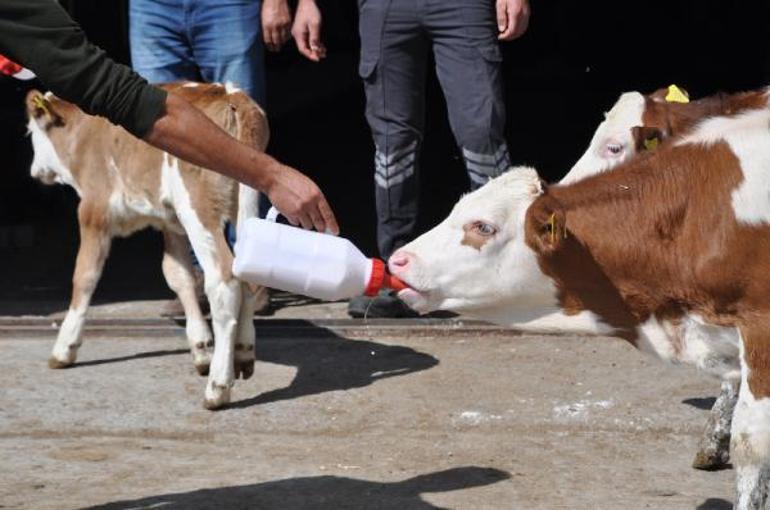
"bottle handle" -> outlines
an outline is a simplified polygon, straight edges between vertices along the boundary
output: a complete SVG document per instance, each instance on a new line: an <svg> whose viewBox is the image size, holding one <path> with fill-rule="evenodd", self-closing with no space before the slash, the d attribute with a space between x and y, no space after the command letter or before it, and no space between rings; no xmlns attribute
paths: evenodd
<svg viewBox="0 0 770 510"><path fill-rule="evenodd" d="M280 214L280 213L275 206L271 206L265 217L266 221L276 222L277 218Z"/></svg>
<svg viewBox="0 0 770 510"><path fill-rule="evenodd" d="M278 217L281 213L279 212L275 206L271 206L266 215L265 220L273 222L276 222ZM335 235L328 229L322 233L330 235L334 236Z"/></svg>

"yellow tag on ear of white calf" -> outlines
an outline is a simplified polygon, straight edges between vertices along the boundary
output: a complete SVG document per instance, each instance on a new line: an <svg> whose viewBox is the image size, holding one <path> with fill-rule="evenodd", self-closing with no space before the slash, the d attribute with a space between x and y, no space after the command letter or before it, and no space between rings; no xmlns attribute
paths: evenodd
<svg viewBox="0 0 770 510"><path fill-rule="evenodd" d="M673 84L668 87L668 92L665 98L666 102L681 103L689 103L689 98L687 93L675 85Z"/></svg>
<svg viewBox="0 0 770 510"><path fill-rule="evenodd" d="M657 148L659 144L659 139L656 137L652 138L646 139L644 141L644 146L646 150L653 150Z"/></svg>
<svg viewBox="0 0 770 510"><path fill-rule="evenodd" d="M34 96L32 100L35 106L43 111L45 114L50 116L51 113L48 107L45 99L41 96Z"/></svg>

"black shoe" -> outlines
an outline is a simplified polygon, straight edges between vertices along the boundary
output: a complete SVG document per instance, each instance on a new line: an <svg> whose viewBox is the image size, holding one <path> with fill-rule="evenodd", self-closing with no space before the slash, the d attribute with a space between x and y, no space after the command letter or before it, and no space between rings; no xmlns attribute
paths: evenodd
<svg viewBox="0 0 770 510"><path fill-rule="evenodd" d="M372 297L366 296L360 296L350 299L348 307L348 314L354 318L410 318L419 317L418 313L410 308L400 299L396 296L396 292L389 290L383 290L377 295Z"/></svg>

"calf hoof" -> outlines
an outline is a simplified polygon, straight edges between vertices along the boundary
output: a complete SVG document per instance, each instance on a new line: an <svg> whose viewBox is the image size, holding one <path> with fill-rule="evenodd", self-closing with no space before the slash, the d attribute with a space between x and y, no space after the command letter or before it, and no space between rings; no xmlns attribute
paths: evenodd
<svg viewBox="0 0 770 510"><path fill-rule="evenodd" d="M254 373L254 368L255 360L236 360L234 363L234 368L235 378L237 379L242 377L245 380L249 379Z"/></svg>
<svg viewBox="0 0 770 510"><path fill-rule="evenodd" d="M206 389L204 403L204 408L211 410L218 410L230 402L230 386L224 386L209 382Z"/></svg>
<svg viewBox="0 0 770 510"><path fill-rule="evenodd" d="M209 361L204 363L195 363L194 365L196 370L200 376L204 376L205 377L209 375L210 367Z"/></svg>
<svg viewBox="0 0 770 510"><path fill-rule="evenodd" d="M191 352L192 354L194 367L200 376L208 376L211 362L211 354L206 351L206 344L203 342L198 342L193 348Z"/></svg>
<svg viewBox="0 0 770 510"><path fill-rule="evenodd" d="M696 454L693 462L692 467L699 470L712 471L720 470L729 468L729 451L707 450L699 450Z"/></svg>
<svg viewBox="0 0 770 510"><path fill-rule="evenodd" d="M61 360L55 357L56 356L51 356L48 360L48 364L49 368L54 369L59 369L71 367L74 362L74 359Z"/></svg>

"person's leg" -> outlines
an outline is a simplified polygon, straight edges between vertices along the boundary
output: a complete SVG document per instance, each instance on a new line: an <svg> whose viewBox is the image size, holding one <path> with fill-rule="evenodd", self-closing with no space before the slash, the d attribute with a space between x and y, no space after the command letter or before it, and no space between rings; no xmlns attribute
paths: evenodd
<svg viewBox="0 0 770 510"><path fill-rule="evenodd" d="M184 23L185 17L184 2L180 0L130 0L129 13L129 31L132 66L139 74L152 83L161 83L182 80L199 80L197 68L192 58L192 52L186 37Z"/></svg>
<svg viewBox="0 0 770 510"><path fill-rule="evenodd" d="M414 0L369 0L363 3L360 13L361 57L359 72L364 81L367 101L366 116L373 135L375 147L375 177L378 224L377 235L380 254L384 259L413 237L418 209L418 183L417 172L419 149L423 134L424 116L424 94L428 43L420 23L420 13L416 12Z"/></svg>
<svg viewBox="0 0 770 510"><path fill-rule="evenodd" d="M189 34L194 60L200 69L203 79L208 82L231 83L236 87L243 90L264 109L266 100L265 87L264 48L261 27L261 0L194 0Z"/></svg>
<svg viewBox="0 0 770 510"><path fill-rule="evenodd" d="M502 57L497 39L497 28L494 1L443 0L431 3L426 24L433 43L438 77L446 98L451 126L464 160L473 189L481 186L491 178L501 174L510 167L510 158L504 136L505 110L501 68Z"/></svg>
<svg viewBox="0 0 770 510"><path fill-rule="evenodd" d="M377 237L380 256L385 258L413 238L418 210L418 160L424 122L424 96L428 43L420 23L421 13L416 11L417 3L413 0L368 0L360 3L360 32L362 44L359 73L364 81L366 96L366 117L372 132L375 146L375 191L377 214ZM348 312L352 317L403 317L417 315L390 292L382 292L374 298L360 297L350 300Z"/></svg>

